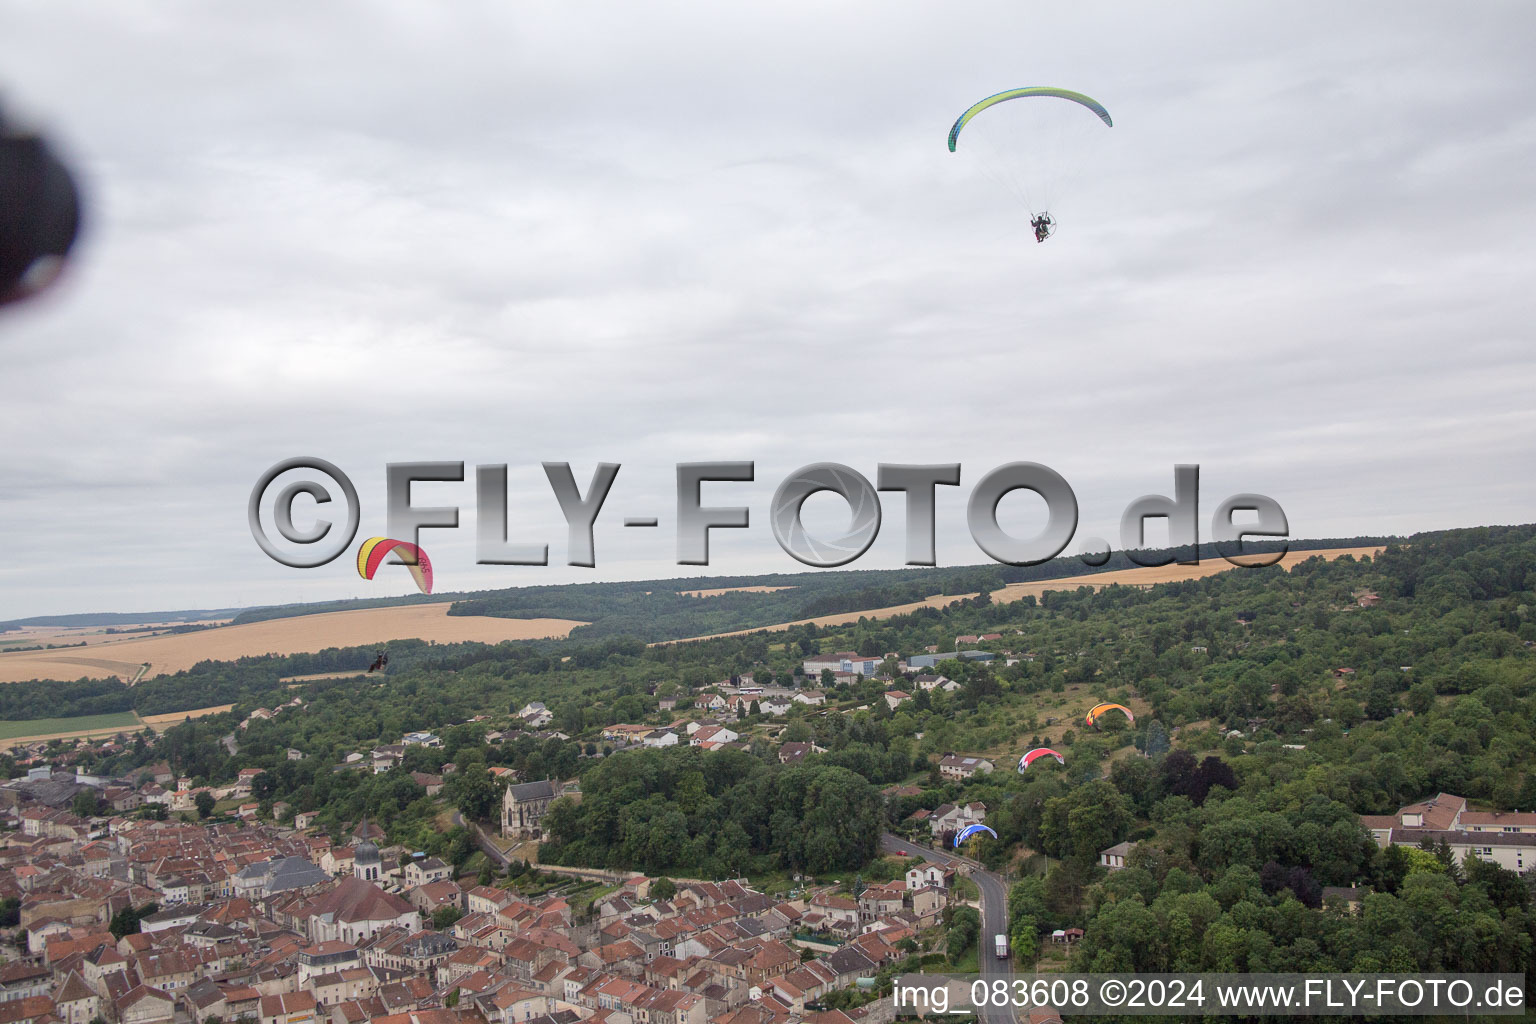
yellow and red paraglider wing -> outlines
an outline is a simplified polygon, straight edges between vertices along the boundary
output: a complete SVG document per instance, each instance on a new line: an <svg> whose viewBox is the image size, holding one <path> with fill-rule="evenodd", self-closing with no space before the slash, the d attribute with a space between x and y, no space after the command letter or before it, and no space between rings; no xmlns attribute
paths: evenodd
<svg viewBox="0 0 1536 1024"><path fill-rule="evenodd" d="M433 572L430 560L424 551L414 544L383 537L373 537L364 542L358 553L357 566L359 575L366 579L371 580L388 555L392 553L398 555L410 571L421 591L427 594L432 592Z"/></svg>

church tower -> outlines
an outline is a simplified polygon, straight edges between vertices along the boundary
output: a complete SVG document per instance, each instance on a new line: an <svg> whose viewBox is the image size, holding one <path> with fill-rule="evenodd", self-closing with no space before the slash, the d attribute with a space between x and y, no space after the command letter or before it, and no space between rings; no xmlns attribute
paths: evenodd
<svg viewBox="0 0 1536 1024"><path fill-rule="evenodd" d="M368 823L365 815L361 825L362 840L356 845L354 852L353 871L355 876L368 882L378 882L381 876L381 858L379 848L368 837Z"/></svg>

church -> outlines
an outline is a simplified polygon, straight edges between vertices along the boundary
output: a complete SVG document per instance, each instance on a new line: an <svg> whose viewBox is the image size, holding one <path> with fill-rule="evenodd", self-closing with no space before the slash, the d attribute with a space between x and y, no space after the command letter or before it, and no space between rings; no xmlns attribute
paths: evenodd
<svg viewBox="0 0 1536 1024"><path fill-rule="evenodd" d="M565 793L561 782L547 779L508 786L503 796L501 819L501 832L504 837L525 838L541 838L540 823L550 804Z"/></svg>

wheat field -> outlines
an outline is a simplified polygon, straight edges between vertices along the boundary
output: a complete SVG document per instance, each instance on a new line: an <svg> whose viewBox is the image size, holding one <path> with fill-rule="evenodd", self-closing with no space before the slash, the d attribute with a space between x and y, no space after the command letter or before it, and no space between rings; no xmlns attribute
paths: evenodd
<svg viewBox="0 0 1536 1024"><path fill-rule="evenodd" d="M150 677L185 670L204 660L227 661L249 656L314 652L327 648L380 644L390 640L417 638L440 643L475 642L489 643L565 636L582 622L560 619L518 619L483 616L448 616L448 602L332 612L227 626L197 632L125 639L99 643L86 648L0 653L0 683L37 679L120 678L126 681Z"/></svg>

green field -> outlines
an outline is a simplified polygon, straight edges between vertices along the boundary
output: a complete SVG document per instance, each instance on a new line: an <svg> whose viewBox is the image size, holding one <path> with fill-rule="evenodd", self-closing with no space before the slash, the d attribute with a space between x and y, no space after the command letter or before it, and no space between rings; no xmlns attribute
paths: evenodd
<svg viewBox="0 0 1536 1024"><path fill-rule="evenodd" d="M0 721L0 740L8 740L50 736L58 733L88 730L104 730L113 729L136 730L143 726L135 712L126 711L79 717Z"/></svg>

